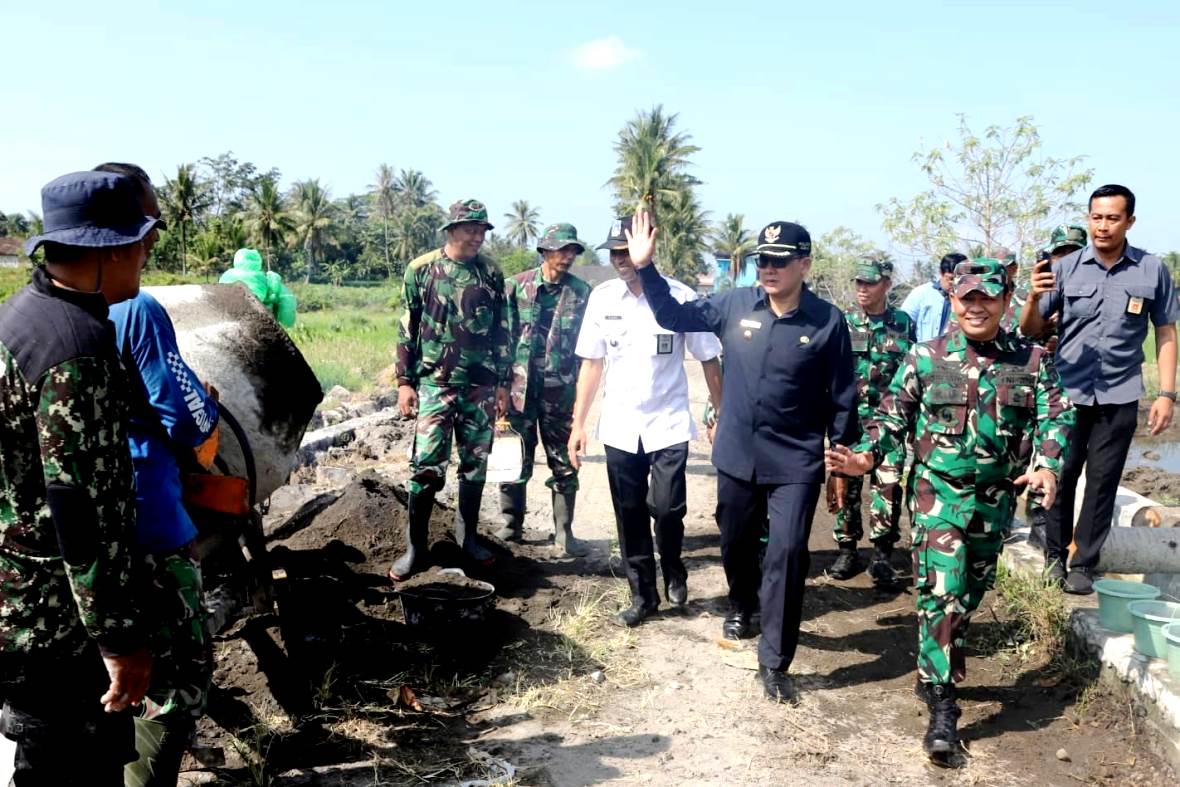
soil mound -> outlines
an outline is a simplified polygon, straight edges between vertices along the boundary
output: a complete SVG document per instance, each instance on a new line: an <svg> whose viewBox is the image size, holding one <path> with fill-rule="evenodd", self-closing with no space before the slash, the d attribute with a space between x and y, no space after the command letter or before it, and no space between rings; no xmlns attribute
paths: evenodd
<svg viewBox="0 0 1180 787"><path fill-rule="evenodd" d="M1172 505L1180 493L1180 475L1150 467L1136 467L1125 471L1120 484L1163 505Z"/></svg>

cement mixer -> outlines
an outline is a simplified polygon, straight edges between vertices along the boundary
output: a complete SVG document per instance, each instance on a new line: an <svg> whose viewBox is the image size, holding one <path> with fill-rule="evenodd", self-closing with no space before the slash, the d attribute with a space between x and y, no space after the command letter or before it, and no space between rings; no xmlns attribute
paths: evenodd
<svg viewBox="0 0 1180 787"><path fill-rule="evenodd" d="M242 286L186 285L145 288L167 311L174 325L179 351L199 378L218 389L222 421L220 448L214 463L219 473L209 476L189 474L184 478L185 502L198 528L197 548L202 560L225 565L225 574L246 583L244 590L258 613L269 612L273 605L273 586L258 505L286 482L295 465L303 434L324 394L313 372L271 312ZM210 600L210 629L214 632L228 620L242 600L235 588L229 588L218 600ZM189 492L199 488L204 503L217 498L218 505L193 507Z"/></svg>
<svg viewBox="0 0 1180 787"><path fill-rule="evenodd" d="M324 394L310 367L271 313L242 286L210 285L183 285L144 288L163 305L173 322L181 355L202 380L216 386L226 409L243 429L256 473L254 498L262 502L285 483L296 462L297 452L305 430ZM223 428L220 458L232 475L247 477L247 450Z"/></svg>

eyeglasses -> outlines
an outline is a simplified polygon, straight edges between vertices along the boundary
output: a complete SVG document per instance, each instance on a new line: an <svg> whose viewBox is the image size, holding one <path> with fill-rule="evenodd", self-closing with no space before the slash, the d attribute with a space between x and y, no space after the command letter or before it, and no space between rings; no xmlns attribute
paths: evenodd
<svg viewBox="0 0 1180 787"><path fill-rule="evenodd" d="M783 257L761 254L757 256L756 265L758 269L765 269L769 267L776 269L782 269L788 266L796 258L792 257Z"/></svg>

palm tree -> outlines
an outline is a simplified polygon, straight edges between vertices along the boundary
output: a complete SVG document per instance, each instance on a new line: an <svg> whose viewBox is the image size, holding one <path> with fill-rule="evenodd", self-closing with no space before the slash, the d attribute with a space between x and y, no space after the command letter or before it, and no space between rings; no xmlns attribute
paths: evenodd
<svg viewBox="0 0 1180 787"><path fill-rule="evenodd" d="M736 281L742 261L753 249L755 245L755 239L744 226L744 214L728 214L725 219L716 226L711 235L713 252L720 257L727 257L730 261L730 274L731 280Z"/></svg>
<svg viewBox="0 0 1180 787"><path fill-rule="evenodd" d="M661 266L673 276L695 289L697 275L706 270L703 253L707 247L706 237L709 229L708 214L700 206L691 188L687 186L675 191L664 201L661 237L660 244L657 248Z"/></svg>
<svg viewBox="0 0 1180 787"><path fill-rule="evenodd" d="M401 207L422 208L435 201L437 197L431 182L420 170L405 169L401 172L393 186L394 193Z"/></svg>
<svg viewBox="0 0 1180 787"><path fill-rule="evenodd" d="M213 231L207 230L194 236L191 250L187 253L186 264L191 266L195 273L202 275L208 280L211 273L222 267L223 255L223 247L221 242Z"/></svg>
<svg viewBox="0 0 1180 787"><path fill-rule="evenodd" d="M509 224L504 231L507 238L513 242L520 248L526 248L530 240L538 237L540 224L539 219L539 211L531 207L526 199L513 202L511 211L503 215Z"/></svg>
<svg viewBox="0 0 1180 787"><path fill-rule="evenodd" d="M250 195L246 215L248 231L262 244L268 272L271 268L270 251L272 247L283 242L284 236L292 232L295 226L293 219L286 209L283 197L274 178L262 177Z"/></svg>
<svg viewBox="0 0 1180 787"><path fill-rule="evenodd" d="M310 179L294 184L293 193L295 205L295 238L302 246L307 254L306 282L309 283L316 270L317 261L334 235L334 210L327 191L320 183L318 179Z"/></svg>
<svg viewBox="0 0 1180 787"><path fill-rule="evenodd" d="M187 273L187 236L188 226L196 220L209 204L209 198L206 186L197 176L195 164L183 164L178 167L175 179L167 179L163 189L163 211L170 228L179 229L180 237L180 253L182 268L182 274Z"/></svg>
<svg viewBox="0 0 1180 787"><path fill-rule="evenodd" d="M389 242L389 223L394 213L397 199L397 193L395 187L396 174L395 169L386 164L382 163L376 173L376 183L370 187L371 194L376 214L381 219L383 235L383 245L386 270L391 268L391 262Z"/></svg>
<svg viewBox="0 0 1180 787"><path fill-rule="evenodd" d="M614 188L621 212L627 212L644 206L657 217L663 201L671 197L686 185L690 187L699 183L697 179L686 174L690 156L700 150L697 146L690 144L690 134L674 132L677 114L665 115L662 106L658 105L648 113L641 112L624 126L614 147L618 157L617 169L607 184Z"/></svg>

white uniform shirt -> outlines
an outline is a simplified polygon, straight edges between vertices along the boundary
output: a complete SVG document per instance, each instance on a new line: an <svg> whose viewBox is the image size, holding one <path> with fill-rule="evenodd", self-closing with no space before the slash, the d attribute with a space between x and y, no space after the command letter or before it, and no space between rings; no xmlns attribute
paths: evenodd
<svg viewBox="0 0 1180 787"><path fill-rule="evenodd" d="M576 355L588 359L605 359L605 386L597 437L606 445L631 453L638 453L641 439L644 452L649 453L688 441L695 436L695 425L689 409L687 378L684 368L685 346L697 360L704 361L719 357L721 342L711 333L672 333L661 328L657 323L645 296L636 297L622 280L614 279L598 285L590 295L576 346ZM667 279L673 296L680 302L694 300L697 294L688 287L672 279Z"/></svg>

